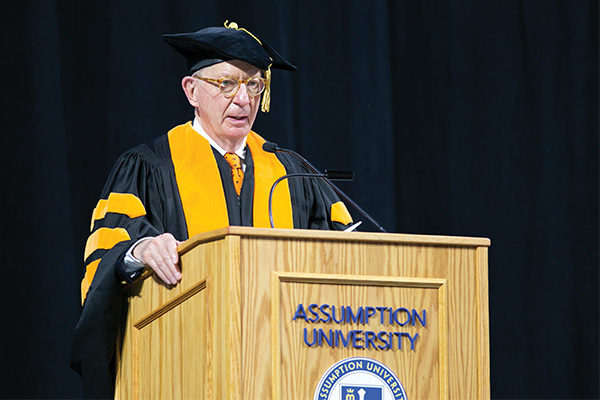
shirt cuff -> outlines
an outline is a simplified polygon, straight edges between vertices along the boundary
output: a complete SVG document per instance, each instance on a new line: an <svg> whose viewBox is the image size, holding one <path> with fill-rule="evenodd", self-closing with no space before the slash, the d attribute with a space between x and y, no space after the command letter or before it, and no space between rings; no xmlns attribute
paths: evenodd
<svg viewBox="0 0 600 400"><path fill-rule="evenodd" d="M121 271L126 281L131 282L141 274L146 265L135 257L133 255L133 249L139 244L144 241L153 238L151 237L144 237L135 242L129 249L126 253L121 264Z"/></svg>

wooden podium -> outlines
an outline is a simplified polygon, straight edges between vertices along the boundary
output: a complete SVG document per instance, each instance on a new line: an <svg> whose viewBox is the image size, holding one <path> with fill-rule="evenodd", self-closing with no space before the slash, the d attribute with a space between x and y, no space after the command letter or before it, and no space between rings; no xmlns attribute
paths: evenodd
<svg viewBox="0 0 600 400"><path fill-rule="evenodd" d="M483 399L490 398L487 260L488 239L397 234L362 233L230 227L195 236L180 246L183 279L178 286L170 290L146 276L134 286L119 348L115 398L125 399L313 399L317 386L328 370L341 360L358 357L376 360L393 372L405 390L406 399Z"/></svg>

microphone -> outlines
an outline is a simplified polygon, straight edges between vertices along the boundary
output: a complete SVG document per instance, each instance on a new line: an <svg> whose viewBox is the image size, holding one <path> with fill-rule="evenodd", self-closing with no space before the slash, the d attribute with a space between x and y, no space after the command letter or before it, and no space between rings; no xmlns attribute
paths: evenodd
<svg viewBox="0 0 600 400"><path fill-rule="evenodd" d="M332 180L342 180L353 181L354 179L354 173L353 171L345 170L325 170L325 178Z"/></svg>
<svg viewBox="0 0 600 400"><path fill-rule="evenodd" d="M381 225L332 182L330 179L335 179L336 173L341 172L344 176L352 175L351 181L354 179L354 173L351 171L331 171L331 175L327 175L328 171L324 174L322 173L307 160L299 154L292 150L281 148L276 144L272 142L265 142L262 147L265 151L272 153L281 152L290 154L301 160L314 174L303 174L299 173L286 175L278 179L272 186L269 198L269 212L271 227L274 227L272 218L271 199L274 188L280 181L289 177L295 176L316 177L321 178L345 201L355 208L359 213L373 224L381 232L387 232Z"/></svg>
<svg viewBox="0 0 600 400"><path fill-rule="evenodd" d="M269 142L267 141L263 144L262 149L268 152L273 153L279 149L278 145L272 142Z"/></svg>

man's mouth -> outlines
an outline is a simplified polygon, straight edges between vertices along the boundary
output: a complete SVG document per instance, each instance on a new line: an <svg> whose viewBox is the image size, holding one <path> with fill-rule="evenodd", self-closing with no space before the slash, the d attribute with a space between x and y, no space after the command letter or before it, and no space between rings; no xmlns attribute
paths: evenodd
<svg viewBox="0 0 600 400"><path fill-rule="evenodd" d="M249 118L249 117L245 115L237 116L231 115L226 117L231 123L247 123Z"/></svg>

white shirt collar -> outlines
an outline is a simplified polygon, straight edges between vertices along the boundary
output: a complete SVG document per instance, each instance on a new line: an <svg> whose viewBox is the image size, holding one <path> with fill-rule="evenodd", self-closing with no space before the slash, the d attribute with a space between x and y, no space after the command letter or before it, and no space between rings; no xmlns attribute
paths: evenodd
<svg viewBox="0 0 600 400"><path fill-rule="evenodd" d="M200 123L199 118L195 117L192 125L193 129L199 133L203 137L208 141L210 145L218 151L221 155L225 155L227 152L221 147L205 132ZM245 159L246 136L241 145L235 152L241 159Z"/></svg>

